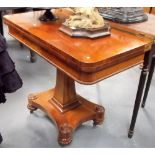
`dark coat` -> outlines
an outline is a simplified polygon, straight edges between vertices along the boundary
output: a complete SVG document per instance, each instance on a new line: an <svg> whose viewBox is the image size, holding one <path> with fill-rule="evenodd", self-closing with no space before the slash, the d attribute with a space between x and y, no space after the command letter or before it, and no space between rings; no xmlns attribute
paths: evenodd
<svg viewBox="0 0 155 155"><path fill-rule="evenodd" d="M3 139L1 135L0 133L0 145Z"/></svg>
<svg viewBox="0 0 155 155"><path fill-rule="evenodd" d="M6 49L7 49L7 47L6 42L4 38L0 33L0 103L4 103L6 101L5 97L5 93L11 93L17 90L17 89L21 88L22 84L22 81L15 69L15 65L11 59Z"/></svg>

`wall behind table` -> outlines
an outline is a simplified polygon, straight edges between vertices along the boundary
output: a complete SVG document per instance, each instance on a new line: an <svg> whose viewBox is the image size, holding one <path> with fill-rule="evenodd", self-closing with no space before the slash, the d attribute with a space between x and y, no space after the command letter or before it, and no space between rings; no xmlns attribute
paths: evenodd
<svg viewBox="0 0 155 155"><path fill-rule="evenodd" d="M155 7L144 7L144 11L147 13L155 14Z"/></svg>

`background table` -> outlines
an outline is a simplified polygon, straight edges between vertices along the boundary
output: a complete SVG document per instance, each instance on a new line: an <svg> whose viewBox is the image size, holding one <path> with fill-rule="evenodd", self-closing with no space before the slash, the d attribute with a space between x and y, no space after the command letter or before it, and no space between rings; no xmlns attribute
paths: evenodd
<svg viewBox="0 0 155 155"><path fill-rule="evenodd" d="M56 123L59 132L58 141L61 144L69 144L72 140L72 135L75 129L82 123L89 120L93 120L95 125L101 124L104 119L104 109L103 107L93 103L76 94L75 85L75 81L76 81L82 84L93 84L136 65L142 62L149 54L148 50L151 48L151 43L149 39L139 38L133 35L116 30L113 29L111 35L105 38L90 39L84 38L73 38L58 30L64 20L69 16L69 12L62 9L59 9L54 12L58 17L57 21L46 23L41 23L38 19L40 15L40 12L31 12L22 14L10 15L5 16L4 19L9 28L9 34L27 46L41 56L47 61L52 64L57 68L57 79L55 88L44 92L32 94L29 95L29 102L28 107L31 112L39 108L45 111L52 120Z"/></svg>
<svg viewBox="0 0 155 155"><path fill-rule="evenodd" d="M111 22L110 22L112 27L116 29L118 29L125 32L133 34L138 37L143 38L149 38L152 42L153 44L151 49L151 53L148 64L147 66L143 65L142 71L141 75L138 89L135 103L135 107L133 113L132 119L129 131L129 137L131 138L133 134L134 127L135 125L138 112L141 101L142 103L142 107L144 107L148 93L152 78L154 70L155 64L155 15L150 14L146 14L148 15L148 21L142 22L143 23L129 24L122 24ZM142 97L144 88L145 88L144 97L143 95ZM145 82L146 84L146 88L145 86ZM144 75L143 73L144 71ZM143 99L141 98L143 97Z"/></svg>

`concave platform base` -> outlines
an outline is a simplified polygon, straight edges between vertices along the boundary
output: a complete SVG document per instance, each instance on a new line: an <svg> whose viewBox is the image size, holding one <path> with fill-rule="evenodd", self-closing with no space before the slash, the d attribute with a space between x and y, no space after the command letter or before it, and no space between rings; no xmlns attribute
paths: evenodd
<svg viewBox="0 0 155 155"><path fill-rule="evenodd" d="M50 118L54 121L57 126L59 134L58 135L58 140L59 144L64 145L71 143L74 130L81 124L89 120L93 120L95 126L103 123L104 117L104 111L105 111L103 107L99 105L97 105L89 101L88 101L82 97L73 93L76 87L69 86L68 91L73 91L72 93L75 95L71 96L76 98L76 103L75 101L75 100L69 104L67 102L67 109L66 107L64 112L63 109L58 108L57 104L54 99L55 99L57 95L56 93L59 87L59 83L64 84L64 87L61 84L61 90L66 87L66 82L68 83L67 84L71 82L74 86L75 83L68 76L66 81L66 75L62 73L57 73L57 81L56 88L41 93L33 94L29 95L28 100L29 100L28 109L32 112L34 111L38 108L42 110L47 113ZM63 91L59 91L60 95L64 94L64 92ZM76 104L76 106L71 106L74 104ZM65 106L62 103L62 107ZM63 82L64 77L65 79ZM66 90L65 93L66 95Z"/></svg>

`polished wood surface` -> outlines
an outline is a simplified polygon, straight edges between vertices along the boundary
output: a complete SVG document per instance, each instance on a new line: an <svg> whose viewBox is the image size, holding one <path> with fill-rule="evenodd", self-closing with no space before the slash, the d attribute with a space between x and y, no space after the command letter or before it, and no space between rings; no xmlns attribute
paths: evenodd
<svg viewBox="0 0 155 155"><path fill-rule="evenodd" d="M146 40L139 39L136 37L116 30L112 30L111 36L105 38L101 38L93 40L94 39L78 38L72 38L58 30L61 25L63 20L60 20L61 18L57 21L52 23L42 23L38 20L40 12L35 13L31 12L25 14L11 15L11 19L9 19L9 15L4 17L6 23L7 23L13 27L18 25L18 27L21 31L24 31L23 36L29 37L34 42L36 38L39 44L40 41L40 45L44 48L49 50L48 52L53 54L58 57L62 59L67 63L72 64L77 68L74 69L79 69L88 73L88 69L84 67L90 68L94 70L100 65L103 66L103 63L106 67L106 65L112 62L113 63L119 59L124 58L124 55L128 56L136 54L135 49L137 50L141 48L146 44ZM24 20L21 22L22 18ZM33 39L31 38L33 34ZM58 50L60 52L55 52Z"/></svg>
<svg viewBox="0 0 155 155"><path fill-rule="evenodd" d="M144 7L144 11L151 14L155 14L155 7Z"/></svg>
<svg viewBox="0 0 155 155"><path fill-rule="evenodd" d="M64 71L75 80L81 83L87 84L91 84L99 81L111 75L111 74L105 76L96 76L96 81L94 78L94 74L103 73L103 69L110 68L128 61L133 58L134 59L139 56L144 54L144 52L150 49L150 40L135 37L135 36L116 30L112 30L111 36L104 38L93 39L79 38L73 38L69 36L58 30L61 24L68 15L69 14L63 11L56 12L56 15L60 18L56 22L48 23L42 23L38 20L39 16L42 12L32 12L20 14L5 16L4 19L5 23L9 26L9 32L11 35L25 44L30 48L32 48L40 55L48 59L50 55L55 59L56 59L57 63L52 63L55 61L49 61L64 72ZM116 68L116 73L122 71L122 69ZM143 59L141 61L137 61L136 64L140 63ZM88 76L89 81L84 77ZM69 70L73 70L76 75ZM128 67L132 67L134 64ZM61 62L61 67L59 66ZM37 45L41 45L38 47ZM104 71L104 75L106 74Z"/></svg>
<svg viewBox="0 0 155 155"><path fill-rule="evenodd" d="M73 133L76 128L81 124L86 121L93 120L95 126L98 125L102 124L104 119L104 108L91 102L76 94L75 87L75 82L69 77L65 74L58 70L57 71L57 80L55 89L52 89L45 92L40 93L32 94L29 95L29 102L28 107L32 113L33 112L39 108L46 112L50 118L54 121L57 126L59 132L58 137L58 142L63 145L69 144L72 140Z"/></svg>
<svg viewBox="0 0 155 155"><path fill-rule="evenodd" d="M90 102L76 94L75 87L75 81L85 84L92 84L138 64L143 61L145 52L147 52L151 47L152 42L148 39L139 38L133 35L119 31L119 30L112 29L111 36L103 38L94 39L78 38L73 38L58 30L61 24L68 15L66 12L61 9L59 11L55 10L55 14L58 18L58 20L54 22L42 23L38 19L42 12L32 12L5 16L3 21L8 25L10 34L24 44L37 53L50 63L56 66L57 70L57 79L55 88L44 92L29 95L29 101L28 108L32 112L39 108L45 111L51 119L53 119L57 126L59 131L58 142L63 145L68 144L72 141L72 135L75 129L82 123L89 120L93 120L95 125L101 124L104 119L104 109L103 107Z"/></svg>
<svg viewBox="0 0 155 155"><path fill-rule="evenodd" d="M144 12L149 13L150 13L152 8L150 7L144 7Z"/></svg>
<svg viewBox="0 0 155 155"><path fill-rule="evenodd" d="M14 28L10 27L9 29L9 33L14 37L24 44L30 48L45 59L52 64L58 68L62 71L66 73L67 75L71 77L76 81L82 84L92 84L100 81L104 79L127 69L134 66L139 64L139 63L143 62L144 52L140 51L142 54L138 56L131 59L125 58L129 60L120 63L119 60L117 65L112 65L111 67L103 69L99 71L91 73L88 73L76 70L72 67L63 62L59 59L58 59L54 56L48 52L44 49L39 46L37 45L39 44L34 43L30 40L24 37L23 38L23 33L19 33L21 32L15 30Z"/></svg>
<svg viewBox="0 0 155 155"><path fill-rule="evenodd" d="M153 14L155 14L155 7L152 7L152 9L150 13Z"/></svg>

